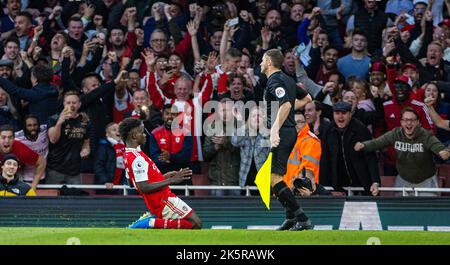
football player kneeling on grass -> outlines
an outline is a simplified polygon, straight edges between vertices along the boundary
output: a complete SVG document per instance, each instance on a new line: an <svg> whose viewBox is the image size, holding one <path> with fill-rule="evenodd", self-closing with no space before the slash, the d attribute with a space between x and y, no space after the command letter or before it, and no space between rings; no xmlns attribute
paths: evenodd
<svg viewBox="0 0 450 265"><path fill-rule="evenodd" d="M119 131L127 147L124 156L124 160L127 176L137 189L144 199L147 206L151 213L146 213L139 219L129 226L129 228L151 228L174 229L200 229L202 225L200 219L191 207L171 192L169 185L177 184L187 179L192 175L192 171L187 168L176 171L169 172L163 175L161 173L152 160L140 149L140 145L144 145L146 141L146 137L141 120L134 118L127 118L120 123L119 127Z"/></svg>

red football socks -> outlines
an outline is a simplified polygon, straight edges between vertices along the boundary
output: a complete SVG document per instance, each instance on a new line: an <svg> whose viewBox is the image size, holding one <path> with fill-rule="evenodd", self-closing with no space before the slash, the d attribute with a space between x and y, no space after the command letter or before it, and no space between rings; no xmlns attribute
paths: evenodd
<svg viewBox="0 0 450 265"><path fill-rule="evenodd" d="M186 220L182 219L178 219L172 220L156 218L154 222L154 226L153 227L157 229L192 229L192 223Z"/></svg>

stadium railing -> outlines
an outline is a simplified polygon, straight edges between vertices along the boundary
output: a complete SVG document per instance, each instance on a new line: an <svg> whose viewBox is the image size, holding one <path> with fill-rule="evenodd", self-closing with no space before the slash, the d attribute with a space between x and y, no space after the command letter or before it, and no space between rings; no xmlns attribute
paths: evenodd
<svg viewBox="0 0 450 265"><path fill-rule="evenodd" d="M173 190L185 190L185 196L191 196L190 191L193 190L245 190L245 196L251 196L250 191L254 190L258 190L256 186L247 186L243 187L237 186L214 186L210 185L206 186L191 186L185 185L183 186L178 185L169 187ZM422 188L400 187L380 187L379 189L380 191L397 192L402 192L402 196L408 196L409 193L414 193L414 196L419 196L421 192L441 193L450 192L450 188ZM62 185L56 184L40 184L36 187L39 189L60 189L64 185L70 188L84 189L103 190L109 190L103 185L74 185L66 184ZM116 185L111 189L118 190L123 190L123 195L126 196L128 195L128 189L135 189L126 185ZM348 191L348 196L354 196L354 192L363 191L365 190L361 187L344 187L345 190ZM335 190L331 187L324 187L328 190L331 191Z"/></svg>

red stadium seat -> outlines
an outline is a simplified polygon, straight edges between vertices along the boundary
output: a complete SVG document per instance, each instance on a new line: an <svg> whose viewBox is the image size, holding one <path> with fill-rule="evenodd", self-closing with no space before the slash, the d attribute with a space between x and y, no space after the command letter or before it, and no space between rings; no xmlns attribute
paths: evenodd
<svg viewBox="0 0 450 265"><path fill-rule="evenodd" d="M82 173L81 176L81 184L91 185L94 184L94 178L95 174L87 173Z"/></svg>
<svg viewBox="0 0 450 265"><path fill-rule="evenodd" d="M394 187L395 185L395 180L396 176L380 176L381 182L381 187ZM384 191L379 194L382 196L393 196L396 194L393 192Z"/></svg>
<svg viewBox="0 0 450 265"><path fill-rule="evenodd" d="M59 190L57 189L37 189L36 191L36 195L39 196L59 196Z"/></svg>
<svg viewBox="0 0 450 265"><path fill-rule="evenodd" d="M210 181L207 175L203 174L197 174L192 176L192 181L193 185L198 186L200 185L205 186L210 185ZM194 195L197 196L208 196L210 193L210 191L208 190L194 190Z"/></svg>
<svg viewBox="0 0 450 265"><path fill-rule="evenodd" d="M446 188L450 188L450 164L438 164L437 167L437 173L439 185L439 187ZM450 196L450 194L448 193L443 193L440 195L445 196Z"/></svg>

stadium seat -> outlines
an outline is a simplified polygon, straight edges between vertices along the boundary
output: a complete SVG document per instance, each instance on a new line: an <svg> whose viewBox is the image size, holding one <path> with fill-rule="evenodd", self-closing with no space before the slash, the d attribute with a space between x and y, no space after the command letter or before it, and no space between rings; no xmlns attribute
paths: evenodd
<svg viewBox="0 0 450 265"><path fill-rule="evenodd" d="M59 196L59 190L57 189L37 189L36 192L36 196Z"/></svg>
<svg viewBox="0 0 450 265"><path fill-rule="evenodd" d="M395 185L395 180L396 176L380 176L381 182L381 187L394 187ZM388 196L393 196L396 194L393 192L384 191L379 193L381 194L379 195L387 197Z"/></svg>
<svg viewBox="0 0 450 265"><path fill-rule="evenodd" d="M437 173L439 185L439 187L446 188L450 188L450 164L437 164ZM440 195L445 196L450 196L450 193L443 193Z"/></svg>
<svg viewBox="0 0 450 265"><path fill-rule="evenodd" d="M81 176L81 184L90 185L94 184L94 180L95 174L87 173L82 173Z"/></svg>
<svg viewBox="0 0 450 265"><path fill-rule="evenodd" d="M210 182L208 176L204 174L197 174L192 176L192 182L194 186L198 186L200 185L205 186L210 185ZM209 190L194 190L194 196L207 196L211 193L210 192Z"/></svg>

